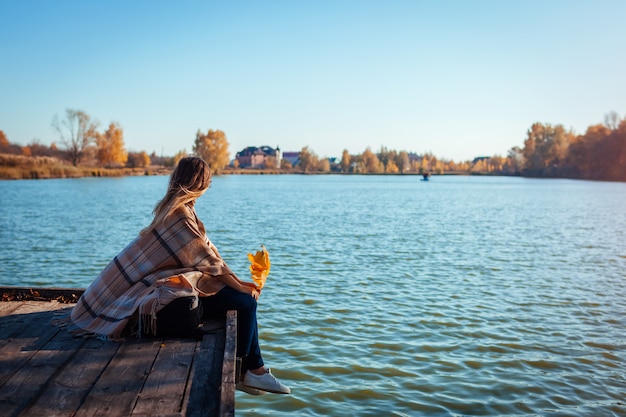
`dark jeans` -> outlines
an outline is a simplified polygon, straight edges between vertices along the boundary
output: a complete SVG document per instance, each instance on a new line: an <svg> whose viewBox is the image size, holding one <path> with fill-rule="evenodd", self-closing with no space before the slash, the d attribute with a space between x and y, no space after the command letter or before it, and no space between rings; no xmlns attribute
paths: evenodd
<svg viewBox="0 0 626 417"><path fill-rule="evenodd" d="M237 310L237 356L242 358L242 364L243 370L256 369L264 365L259 346L256 313L257 303L252 296L237 291L229 287L225 287L215 295L208 297L200 297L200 302L197 308L193 309L194 297L185 297L174 300L161 310L157 315L157 337L199 337L198 326L202 318L225 317L227 310Z"/></svg>
<svg viewBox="0 0 626 417"><path fill-rule="evenodd" d="M225 315L228 310L237 310L237 356L242 358L242 364L243 370L256 369L264 365L259 345L256 314L257 306L256 300L251 296L226 286L215 295L207 297L199 297L203 308L203 317L221 317Z"/></svg>

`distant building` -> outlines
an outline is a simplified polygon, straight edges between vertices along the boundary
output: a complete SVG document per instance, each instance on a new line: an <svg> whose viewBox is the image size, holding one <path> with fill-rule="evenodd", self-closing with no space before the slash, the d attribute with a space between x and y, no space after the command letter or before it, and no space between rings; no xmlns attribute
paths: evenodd
<svg viewBox="0 0 626 417"><path fill-rule="evenodd" d="M480 156L473 159L472 163L475 164L480 161L487 161L492 158L488 156Z"/></svg>
<svg viewBox="0 0 626 417"><path fill-rule="evenodd" d="M236 159L240 168L280 168L281 152L279 146L275 149L268 146L264 146L258 147L250 146L241 151L236 154Z"/></svg>
<svg viewBox="0 0 626 417"><path fill-rule="evenodd" d="M299 162L300 156L300 152L284 152L282 155L282 159L283 159L287 160L294 168Z"/></svg>
<svg viewBox="0 0 626 417"><path fill-rule="evenodd" d="M421 163L423 159L423 156L421 156L415 153L410 153L408 154L409 162L412 163Z"/></svg>

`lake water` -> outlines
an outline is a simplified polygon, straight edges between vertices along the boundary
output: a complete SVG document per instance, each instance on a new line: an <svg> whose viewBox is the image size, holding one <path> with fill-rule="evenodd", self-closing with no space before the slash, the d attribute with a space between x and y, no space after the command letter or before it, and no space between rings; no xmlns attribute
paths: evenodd
<svg viewBox="0 0 626 417"><path fill-rule="evenodd" d="M448 416L473 415L626 416L626 183L617 183L490 177L434 177L427 183L414 176L227 176L215 178L211 189L198 201L197 210L212 240L235 271L247 278L247 254L265 243L272 257L272 269L258 306L263 356L279 378L292 389L292 396L237 394L237 415L312 416ZM0 182L0 285L86 287L99 272L151 219L151 209L166 189L167 177L132 177Z"/></svg>

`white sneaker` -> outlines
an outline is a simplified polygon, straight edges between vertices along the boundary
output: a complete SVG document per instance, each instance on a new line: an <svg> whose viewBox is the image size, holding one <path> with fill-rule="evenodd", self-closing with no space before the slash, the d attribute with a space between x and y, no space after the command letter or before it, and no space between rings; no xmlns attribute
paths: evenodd
<svg viewBox="0 0 626 417"><path fill-rule="evenodd" d="M269 368L266 368L266 373L260 375L256 375L248 371L245 375L242 384L250 388L254 388L256 389L273 393L286 394L290 394L291 390L276 379L271 373Z"/></svg>

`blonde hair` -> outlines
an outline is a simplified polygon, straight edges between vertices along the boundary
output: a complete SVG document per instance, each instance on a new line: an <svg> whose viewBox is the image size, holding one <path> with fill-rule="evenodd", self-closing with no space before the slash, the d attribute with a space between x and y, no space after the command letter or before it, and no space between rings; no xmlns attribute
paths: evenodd
<svg viewBox="0 0 626 417"><path fill-rule="evenodd" d="M200 157L190 156L181 159L171 175L167 192L163 198L158 202L153 211L154 217L150 225L141 231L141 235L151 231L179 208L189 203L193 202L203 194L210 186L212 174L209 165Z"/></svg>

